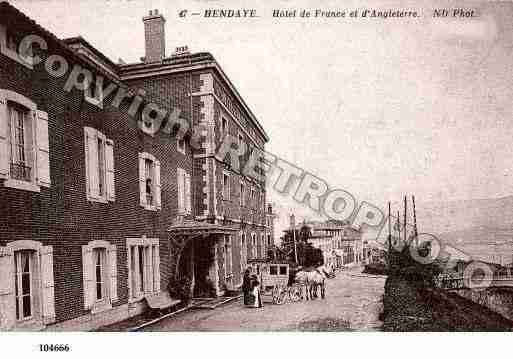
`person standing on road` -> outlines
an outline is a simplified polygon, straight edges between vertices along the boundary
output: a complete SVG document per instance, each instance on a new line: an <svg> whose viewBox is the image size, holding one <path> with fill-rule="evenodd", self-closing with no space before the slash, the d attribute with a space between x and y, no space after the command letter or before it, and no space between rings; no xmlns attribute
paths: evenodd
<svg viewBox="0 0 513 359"><path fill-rule="evenodd" d="M262 303L260 291L260 283L257 278L256 275L254 275L251 282L252 284L252 295L254 300L253 307L256 308L260 308L263 306Z"/></svg>
<svg viewBox="0 0 513 359"><path fill-rule="evenodd" d="M251 281L251 277L250 268L246 269L244 273L242 287L243 295L244 305L251 305L251 288L252 290Z"/></svg>

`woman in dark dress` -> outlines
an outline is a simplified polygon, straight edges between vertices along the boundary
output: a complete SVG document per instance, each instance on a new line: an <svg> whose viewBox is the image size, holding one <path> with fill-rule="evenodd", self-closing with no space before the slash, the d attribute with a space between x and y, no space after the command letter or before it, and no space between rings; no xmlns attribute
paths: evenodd
<svg viewBox="0 0 513 359"><path fill-rule="evenodd" d="M242 287L244 301L244 305L250 305L252 304L251 291L252 287L251 286L251 281L250 270L246 268L245 274L244 272Z"/></svg>

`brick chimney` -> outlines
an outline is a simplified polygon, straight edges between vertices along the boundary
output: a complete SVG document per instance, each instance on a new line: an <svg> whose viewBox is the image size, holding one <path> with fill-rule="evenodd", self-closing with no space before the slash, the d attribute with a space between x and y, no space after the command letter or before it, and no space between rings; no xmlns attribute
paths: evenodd
<svg viewBox="0 0 513 359"><path fill-rule="evenodd" d="M159 14L157 9L154 10L150 10L148 16L143 17L143 21L145 30L145 57L144 61L148 63L161 61L165 56L165 19L162 14Z"/></svg>

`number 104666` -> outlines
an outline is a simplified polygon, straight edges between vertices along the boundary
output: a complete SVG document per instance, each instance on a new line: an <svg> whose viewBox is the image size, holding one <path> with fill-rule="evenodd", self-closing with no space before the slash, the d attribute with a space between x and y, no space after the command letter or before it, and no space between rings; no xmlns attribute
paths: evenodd
<svg viewBox="0 0 513 359"><path fill-rule="evenodd" d="M69 352L70 350L70 346L67 344L40 344L39 347L40 352Z"/></svg>

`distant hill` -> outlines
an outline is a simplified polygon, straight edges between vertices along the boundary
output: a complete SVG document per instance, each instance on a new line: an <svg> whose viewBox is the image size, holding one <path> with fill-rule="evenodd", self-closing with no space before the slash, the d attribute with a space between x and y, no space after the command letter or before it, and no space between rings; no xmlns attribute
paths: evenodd
<svg viewBox="0 0 513 359"><path fill-rule="evenodd" d="M444 242L462 250L476 258L489 261L509 263L513 261L513 196L494 199L481 199L441 202L439 203L434 202L418 203L417 208L417 219L419 231L431 233L439 237Z"/></svg>

